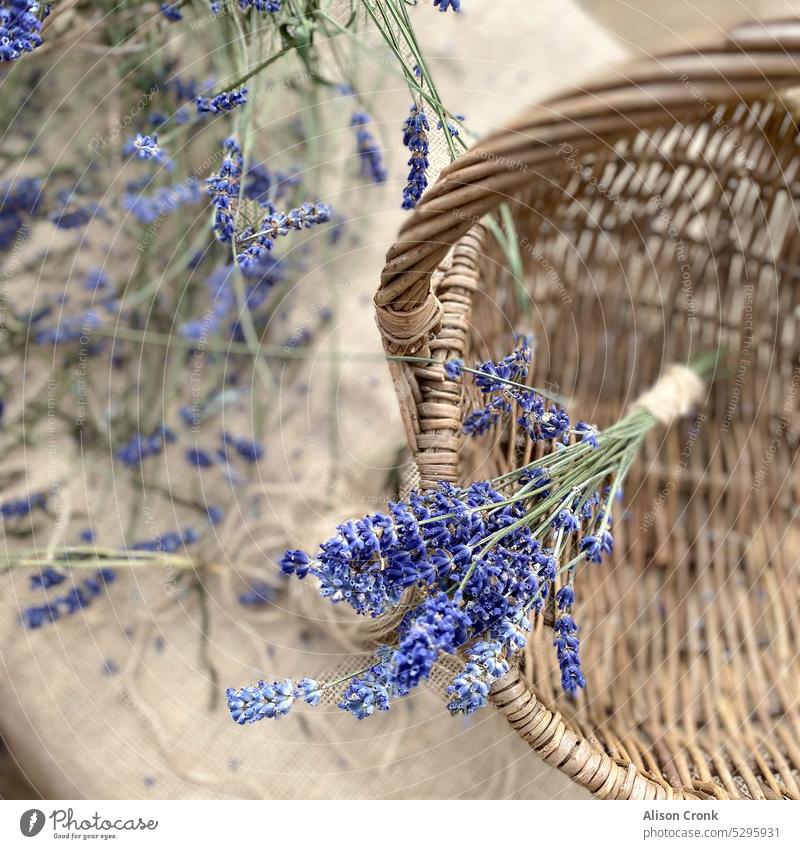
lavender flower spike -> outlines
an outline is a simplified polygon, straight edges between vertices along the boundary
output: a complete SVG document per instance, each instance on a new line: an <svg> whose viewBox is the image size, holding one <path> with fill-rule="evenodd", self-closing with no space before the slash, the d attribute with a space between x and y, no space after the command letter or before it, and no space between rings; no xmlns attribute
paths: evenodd
<svg viewBox="0 0 800 849"><path fill-rule="evenodd" d="M294 702L295 694L293 683L288 679L271 684L261 681L250 687L245 687L238 691L230 687L226 692L227 703L233 720L239 724L250 724L265 718L271 718L278 719L288 714Z"/></svg>

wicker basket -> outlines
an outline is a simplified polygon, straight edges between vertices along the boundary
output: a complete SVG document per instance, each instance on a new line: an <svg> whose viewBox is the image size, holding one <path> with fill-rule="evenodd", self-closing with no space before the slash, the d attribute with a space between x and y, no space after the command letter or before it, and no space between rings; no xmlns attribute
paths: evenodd
<svg viewBox="0 0 800 849"><path fill-rule="evenodd" d="M800 662L798 484L798 428L800 279L800 149L790 87L800 85L800 21L739 26L721 44L641 62L618 75L536 106L448 167L407 222L388 258L376 300L378 320L388 352L470 360L509 353L512 329L524 325L536 333L534 384L555 384L576 416L607 426L671 362L724 346L728 358L697 419L655 434L628 479L625 514L617 520L615 559L604 568L585 569L577 582L588 688L576 702L560 693L550 631L539 620L521 665L495 686L491 699L538 755L602 798L798 798L800 794ZM392 371L422 486L494 476L525 460L532 447L512 431L466 440L460 423L476 402L469 390L446 379L442 367L393 362ZM479 220L505 202L510 207L524 264L523 299L502 254Z"/></svg>

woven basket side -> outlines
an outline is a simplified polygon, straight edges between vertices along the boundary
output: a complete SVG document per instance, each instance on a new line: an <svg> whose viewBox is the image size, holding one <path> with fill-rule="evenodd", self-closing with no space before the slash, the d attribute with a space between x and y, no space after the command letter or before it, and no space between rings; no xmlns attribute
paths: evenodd
<svg viewBox="0 0 800 849"><path fill-rule="evenodd" d="M711 112L702 101L653 112L624 131L614 110L602 120L584 94L555 101L522 117L512 130L480 146L505 157L506 184L481 183L499 159L458 162L431 191L393 249L377 301L401 324L404 309L418 310L403 332L386 341L387 350L417 350L441 362L454 355L477 359L504 355L517 322L534 325L542 341L530 380L573 397L580 417L608 425L671 359L723 345L749 358L743 374L714 382L705 409L710 420L722 425L723 435L690 424L653 436L628 480L627 521L617 524L618 555L610 570L589 570L581 584L583 626L593 693L572 705L559 692L549 632L539 620L521 666L495 688L491 698L534 751L597 795L609 798L799 798L800 792L798 657L800 630L796 558L800 536L793 519L800 439L794 415L800 382L800 236L800 163L792 95L776 96L774 86L797 81L797 58L776 47L777 34L791 50L800 45L800 26L795 22L738 29L726 48L724 63L737 95ZM465 441L460 422L477 404L472 390L448 381L441 366L393 363L410 445L417 458L422 485L493 477L547 449L518 439L514 428ZM498 245L479 223L479 212L503 201L511 208L525 263L525 286L535 311L524 317ZM677 241L687 253L693 276L692 322L687 322ZM638 83L660 87L661 62L639 72ZM455 247L428 284L427 268L455 239ZM692 56L693 67L722 67L722 56ZM600 82L619 104L640 94L636 85L626 94ZM559 131L568 134L575 161L559 154ZM475 185L458 185L451 176L468 172ZM436 321L420 333L420 314ZM561 320L568 299L572 321ZM763 472L764 457L778 474Z"/></svg>

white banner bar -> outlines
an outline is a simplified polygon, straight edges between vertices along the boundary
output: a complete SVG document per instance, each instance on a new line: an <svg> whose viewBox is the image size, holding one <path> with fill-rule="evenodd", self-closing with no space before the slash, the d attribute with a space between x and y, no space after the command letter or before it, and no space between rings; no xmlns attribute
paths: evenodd
<svg viewBox="0 0 800 849"><path fill-rule="evenodd" d="M640 846L710 849L725 847L763 847L773 849L800 847L800 802L661 803L577 801L184 801L6 801L0 802L0 848L94 843L122 847L171 847L175 849L236 846L330 849L341 846L356 849L411 849L424 846L502 849L520 846L568 847L572 849L628 849Z"/></svg>

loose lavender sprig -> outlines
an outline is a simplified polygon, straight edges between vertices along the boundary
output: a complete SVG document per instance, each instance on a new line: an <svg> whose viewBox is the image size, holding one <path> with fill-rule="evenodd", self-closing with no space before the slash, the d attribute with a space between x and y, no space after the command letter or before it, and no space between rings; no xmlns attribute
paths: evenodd
<svg viewBox="0 0 800 849"><path fill-rule="evenodd" d="M36 574L30 576L30 585L32 589L48 589L61 583L66 580L65 574L50 567L44 567Z"/></svg>
<svg viewBox="0 0 800 849"><path fill-rule="evenodd" d="M249 227L237 230L237 217L244 164L241 147L235 138L228 138L223 145L225 156L219 172L206 181L215 211L213 229L219 241L232 244L235 249L237 264L244 269L252 268L262 262L276 239L287 235L292 230L299 231L329 221L331 216L331 207L321 202L304 204L285 213L278 212L270 200L265 203L265 214L257 229Z"/></svg>
<svg viewBox="0 0 800 849"><path fill-rule="evenodd" d="M134 186L127 187L122 196L122 207L142 223L149 224L159 220L173 212L181 206L200 203L204 199L204 195L200 181L194 177L190 177L185 180L172 186L159 188L149 195L143 195L136 191Z"/></svg>
<svg viewBox="0 0 800 849"><path fill-rule="evenodd" d="M238 600L241 605L248 607L258 607L267 605L274 600L276 593L275 587L265 581L259 580L254 580L248 589L239 594Z"/></svg>
<svg viewBox="0 0 800 849"><path fill-rule="evenodd" d="M164 161L166 155L163 150L159 147L157 134L154 133L152 136L139 134L134 138L128 140L123 147L123 153L134 156L140 159L160 161Z"/></svg>
<svg viewBox="0 0 800 849"><path fill-rule="evenodd" d="M20 611L20 622L25 628L36 629L87 607L115 578L115 568L156 567L187 574L197 569L197 563L185 555L176 553L201 539L201 533L192 528L185 528L180 531L162 534L152 540L146 540L124 548L100 548L94 543L57 548L44 554L38 551L9 555L0 562L0 574L12 570L31 570L30 585L33 590L49 590L63 585L71 574L71 590L41 604L31 605ZM80 535L85 540L94 537L90 530ZM89 577L78 578L80 572L93 572ZM214 521L209 508L209 522Z"/></svg>
<svg viewBox="0 0 800 849"><path fill-rule="evenodd" d="M410 168L407 184L404 190L402 208L411 209L415 207L428 184L427 171L429 164L428 155L429 147L428 132L430 128L428 120L423 107L416 104L412 104L410 113L403 127L403 143L411 152L411 158L407 161Z"/></svg>
<svg viewBox="0 0 800 849"><path fill-rule="evenodd" d="M257 11L273 13L280 12L282 7L282 0L239 0L239 5L241 9L246 10L251 7Z"/></svg>
<svg viewBox="0 0 800 849"><path fill-rule="evenodd" d="M444 362L444 370L449 379L458 380L465 371L472 376L475 384L487 400L485 405L472 413L466 418L463 425L464 431L472 436L478 436L488 431L516 407L521 412L517 420L532 441L547 440L562 440L566 443L571 432L569 416L565 410L553 404L548 409L545 403L545 393L523 383L528 375L532 351L532 338L525 336L518 336L516 350L499 362L488 361L476 364L474 368L466 368L461 360L453 359ZM581 422L580 436L590 441L595 431L591 425Z"/></svg>
<svg viewBox="0 0 800 849"><path fill-rule="evenodd" d="M237 262L242 269L252 268L265 260L267 252L272 250L275 240L286 235L291 231L300 231L330 221L331 209L327 204L317 202L312 204L306 203L285 213L270 211L262 220L257 230L247 228L236 235L235 240L238 244L246 246L237 254Z"/></svg>
<svg viewBox="0 0 800 849"><path fill-rule="evenodd" d="M30 606L22 610L20 619L23 625L29 629L37 629L49 622L54 622L65 616L71 615L89 606L92 600L103 592L107 585L115 580L115 575L112 569L99 569L94 576L74 584L71 590L67 593L43 604ZM42 571L39 586L46 588L60 584L65 579L62 575L59 580L54 578L57 573L49 574L47 579Z"/></svg>
<svg viewBox="0 0 800 849"><path fill-rule="evenodd" d="M139 467L144 460L160 453L166 444L174 443L177 439L176 435L169 427L162 425L150 434L146 436L137 433L117 451L117 458L125 465L132 468Z"/></svg>
<svg viewBox="0 0 800 849"><path fill-rule="evenodd" d="M225 156L218 173L206 179L207 190L210 195L215 208L214 229L217 239L222 242L231 242L235 232L235 215L240 189L240 185L244 164L241 148L237 140L232 137L224 141L223 148Z"/></svg>
<svg viewBox="0 0 800 849"><path fill-rule="evenodd" d="M23 518L29 515L36 510L45 510L47 506L47 494L43 492L37 492L29 495L24 498L5 500L0 505L0 516L3 520Z"/></svg>
<svg viewBox="0 0 800 849"><path fill-rule="evenodd" d="M386 181L388 174L383 162L383 154L373 135L366 127L372 122L370 116L363 112L356 112L351 119L351 126L356 128L356 149L361 162L362 173L376 183L382 183Z"/></svg>
<svg viewBox="0 0 800 849"><path fill-rule="evenodd" d="M36 215L40 210L42 198L42 181L36 178L22 178L12 181L5 181L0 184L0 251L14 242L30 218Z"/></svg>
<svg viewBox="0 0 800 849"><path fill-rule="evenodd" d="M229 463L229 449L233 449L239 457L249 463L255 463L264 456L264 448L260 441L247 437L237 437L224 430L221 435L221 447L218 452L219 458Z"/></svg>
<svg viewBox="0 0 800 849"><path fill-rule="evenodd" d="M161 534L152 539L145 540L134 543L130 548L134 551L164 552L169 554L177 552L182 549L199 541L201 537L200 533L192 527L187 527L179 531L173 531Z"/></svg>
<svg viewBox="0 0 800 849"><path fill-rule="evenodd" d="M459 136L448 129L461 119L445 108L416 37L406 0L382 0L380 4L367 0L361 1L369 17L380 33L386 44L399 63L417 108L422 110L426 105L437 118L437 124L449 128L441 132L453 161L458 157L458 148L466 149L467 145ZM410 209L415 205L414 194L421 194L427 179L424 172L427 167L422 161L422 156L412 156L412 178L414 186L404 198L404 207ZM425 142L425 154L427 154L427 136ZM426 131L430 128L426 126L422 128ZM450 6L450 1L443 10Z"/></svg>
<svg viewBox="0 0 800 849"><path fill-rule="evenodd" d="M173 3L172 4L164 2L160 5L160 10L163 16L168 20L174 22L182 20L183 16L180 10L179 4Z"/></svg>
<svg viewBox="0 0 800 849"><path fill-rule="evenodd" d="M216 114L224 112L229 112L241 105L247 103L248 87L241 87L241 88L221 93L211 98L199 96L195 99L196 108L199 113L209 113Z"/></svg>

